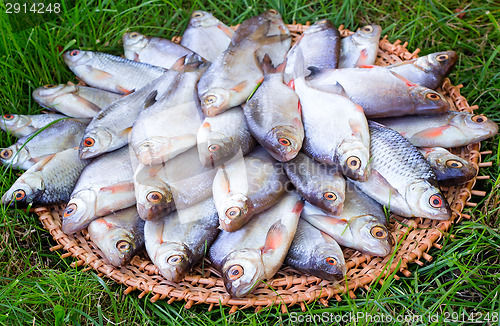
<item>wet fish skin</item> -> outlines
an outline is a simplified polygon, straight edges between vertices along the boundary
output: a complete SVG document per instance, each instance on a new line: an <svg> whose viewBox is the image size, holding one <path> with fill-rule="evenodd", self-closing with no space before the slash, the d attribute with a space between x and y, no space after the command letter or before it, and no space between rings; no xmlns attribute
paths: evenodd
<svg viewBox="0 0 500 326"><path fill-rule="evenodd" d="M255 285L266 279L272 278L281 266L284 260L293 239L303 204L296 193L290 192L285 194L277 204L257 215L241 229L235 232L222 232L210 248L209 253L210 260L222 275L227 292L234 297L243 297L250 293Z"/></svg>
<svg viewBox="0 0 500 326"><path fill-rule="evenodd" d="M199 10L193 11L187 28L182 36L181 45L197 53L209 61L213 61L225 51L228 47L234 34L234 31L216 18L211 13Z"/></svg>
<svg viewBox="0 0 500 326"><path fill-rule="evenodd" d="M88 226L91 221L99 217L105 216L113 212L135 205L135 198L133 180L133 174L128 147L125 147L116 151L105 154L95 159L83 170L73 191L69 201L63 213L62 220L62 231L67 234L72 234L81 230Z"/></svg>
<svg viewBox="0 0 500 326"><path fill-rule="evenodd" d="M197 144L200 162L207 167L216 167L224 163L237 155L246 155L258 144L249 132L242 107L235 107L213 117L206 117L197 132Z"/></svg>
<svg viewBox="0 0 500 326"><path fill-rule="evenodd" d="M301 218L298 223L297 230L285 260L285 264L304 273L316 276L322 279L330 281L343 280L347 270L343 253L337 242L330 236L316 228Z"/></svg>
<svg viewBox="0 0 500 326"><path fill-rule="evenodd" d="M493 121L482 115L477 115L465 112L450 111L442 114L422 116L413 116L394 118L376 119L376 121L400 133L415 146L422 147L443 147L448 148L465 146L492 137L498 133L498 125Z"/></svg>
<svg viewBox="0 0 500 326"><path fill-rule="evenodd" d="M344 178L335 167L325 165L317 162L300 151L299 154L292 160L283 165L288 177L297 190L307 201L320 208L329 214L334 215L340 215L343 209L343 205L345 198L345 191L346 183Z"/></svg>
<svg viewBox="0 0 500 326"><path fill-rule="evenodd" d="M134 90L138 90L165 73L165 69L151 65L130 60L104 53L88 51L75 50L71 50L64 53L63 57L65 62L73 73L86 83L87 85L120 94L128 94Z"/></svg>
<svg viewBox="0 0 500 326"><path fill-rule="evenodd" d="M126 265L138 251L142 249L144 245L144 221L139 216L134 206L97 219L91 222L88 227L88 231L91 241L100 249L106 260L116 267L120 267Z"/></svg>
<svg viewBox="0 0 500 326"><path fill-rule="evenodd" d="M443 186L451 186L464 183L474 178L477 174L477 170L466 160L458 156L451 153L446 149L439 147L435 147L431 148L419 148L419 150L427 160L431 166L435 174L439 184Z"/></svg>
<svg viewBox="0 0 500 326"><path fill-rule="evenodd" d="M374 65L377 55L382 28L378 25L367 25L357 30L354 34L342 39L341 44L338 68L351 68L362 65Z"/></svg>
<svg viewBox="0 0 500 326"><path fill-rule="evenodd" d="M11 166L12 168L26 170L28 169L45 156L78 146L79 142L85 131L87 124L75 119L65 119L55 123L44 129L20 138L16 143L7 148L0 149L0 162L5 165Z"/></svg>
<svg viewBox="0 0 500 326"><path fill-rule="evenodd" d="M0 123L0 129L10 133L19 138L26 136L35 132L52 122L61 119L66 118L66 115L56 114L49 114L27 115L20 115L7 113L2 116Z"/></svg>
<svg viewBox="0 0 500 326"><path fill-rule="evenodd" d="M61 113L71 117L80 118L93 118L101 109L122 97L122 95L95 88L79 86L69 83L68 84L50 85L46 85L38 88L33 91L32 96L35 101L42 106Z"/></svg>
<svg viewBox="0 0 500 326"><path fill-rule="evenodd" d="M440 86L444 77L446 77L455 64L458 57L455 51L447 51L441 52L434 53L414 59L390 65L385 67L414 83L431 89L435 89Z"/></svg>
<svg viewBox="0 0 500 326"><path fill-rule="evenodd" d="M212 199L209 198L201 202L190 207L174 212L159 219L146 221L144 230L146 242L146 249L151 260L159 270L162 276L168 280L174 282L180 282L189 271L197 264L201 261L205 253L219 233L217 212Z"/></svg>
<svg viewBox="0 0 500 326"><path fill-rule="evenodd" d="M2 197L2 203L6 205L16 205L20 206L30 204L55 204L67 202L79 177L81 172L90 161L79 159L78 148L72 148L46 157L27 170L12 186Z"/></svg>

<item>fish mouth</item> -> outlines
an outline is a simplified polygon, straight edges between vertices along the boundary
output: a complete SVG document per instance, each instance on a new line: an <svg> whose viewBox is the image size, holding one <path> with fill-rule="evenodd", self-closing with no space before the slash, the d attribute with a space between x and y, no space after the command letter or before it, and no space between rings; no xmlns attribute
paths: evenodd
<svg viewBox="0 0 500 326"><path fill-rule="evenodd" d="M162 243L158 249L159 253L155 258L156 262L155 265L159 268L160 274L168 280L174 282L180 282L192 266L193 262L192 259L193 255L190 249L186 246L184 244L171 242Z"/></svg>

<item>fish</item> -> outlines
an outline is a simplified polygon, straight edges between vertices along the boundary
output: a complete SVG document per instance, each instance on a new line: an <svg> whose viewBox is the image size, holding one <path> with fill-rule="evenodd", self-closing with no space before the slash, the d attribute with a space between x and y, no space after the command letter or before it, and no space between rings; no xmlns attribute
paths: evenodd
<svg viewBox="0 0 500 326"><path fill-rule="evenodd" d="M293 240L284 262L287 265L303 273L308 274L330 281L343 280L347 270L344 255L338 243L332 237L316 228L301 218L298 223L297 229Z"/></svg>
<svg viewBox="0 0 500 326"><path fill-rule="evenodd" d="M349 182L346 187L346 197L343 210L340 216L334 216L328 215L320 209L311 204L306 202L300 218L306 221L321 231L327 234L336 240L339 245L351 248L370 255L384 257L390 254L394 242L391 234L387 227L387 223L382 206L361 191Z"/></svg>
<svg viewBox="0 0 500 326"><path fill-rule="evenodd" d="M148 37L137 32L129 32L122 36L125 58L135 61L149 64L155 66L170 69L176 62L176 61L185 56L194 54L194 52L183 46L175 43L167 39L155 37Z"/></svg>
<svg viewBox="0 0 500 326"><path fill-rule="evenodd" d="M299 51L294 82L295 90L298 94L302 110L302 120L305 132L304 142L302 147L304 152L309 156L321 163L338 166L342 174L361 181L365 180L370 172L369 162L370 158L369 148L370 144L370 138L367 121L362 107L346 97L342 85L336 85L340 90L338 94L311 87L304 77L305 74L300 72L302 65L302 55Z"/></svg>
<svg viewBox="0 0 500 326"><path fill-rule="evenodd" d="M184 32L180 44L185 47L197 53L208 61L212 62L218 58L228 47L234 34L234 31L212 15L211 13L199 10L192 11L192 14L187 28Z"/></svg>
<svg viewBox="0 0 500 326"><path fill-rule="evenodd" d="M315 161L301 152L292 160L282 165L289 179L298 191L307 201L320 208L329 214L334 215L340 215L342 211L345 198L345 193L346 181L340 172L334 167L319 163Z"/></svg>
<svg viewBox="0 0 500 326"><path fill-rule="evenodd" d="M76 184L62 215L62 231L67 234L73 234L87 227L91 221L109 214L116 211L127 208L136 204L133 179L133 172L128 147L123 148L106 154L94 159L91 163L86 166Z"/></svg>
<svg viewBox="0 0 500 326"><path fill-rule="evenodd" d="M140 218L135 207L131 207L94 220L88 225L88 233L92 242L98 247L105 259L112 265L116 267L125 266L144 246L145 241L144 236L144 226L145 222Z"/></svg>
<svg viewBox="0 0 500 326"><path fill-rule="evenodd" d="M197 145L199 156L199 160L207 167L216 167L225 162L238 155L242 156L247 154L257 145L257 141L253 137L248 129L242 107L238 106L230 109L214 117L206 117L197 132Z"/></svg>
<svg viewBox="0 0 500 326"><path fill-rule="evenodd" d="M484 140L494 136L498 133L498 124L491 120L482 114L474 114L467 112L450 111L444 114L421 116L412 116L396 118L376 119L377 122L398 132L411 142L414 146L421 147L441 147L448 148L464 146Z"/></svg>
<svg viewBox="0 0 500 326"><path fill-rule="evenodd" d="M72 148L77 147L85 131L88 124L75 119L64 119L53 124L42 130L37 131L21 138L14 144L6 148L0 148L0 162L15 169L27 170L39 161L48 155Z"/></svg>
<svg viewBox="0 0 500 326"><path fill-rule="evenodd" d="M446 51L444 52L440 52L434 53L414 59L393 64L385 67L388 69L407 79L413 83L432 89L438 88L442 83L443 78L447 76L455 64L458 57L455 51Z"/></svg>
<svg viewBox="0 0 500 326"><path fill-rule="evenodd" d="M318 71L310 67L314 72L308 78L309 85L322 90L336 92L337 84L341 85L348 98L362 107L367 118L376 118L416 114L420 115L446 112L449 108L449 104L443 95L431 89L417 85L400 76L384 67L374 66L363 66L359 68L330 69Z"/></svg>
<svg viewBox="0 0 500 326"><path fill-rule="evenodd" d="M75 50L66 51L63 55L63 59L71 71L79 78L84 81L87 85L120 94L129 94L134 91L142 88L165 73L165 69L144 63L142 63L100 52Z"/></svg>
<svg viewBox="0 0 500 326"><path fill-rule="evenodd" d="M139 165L136 170L134 176L135 191L138 211L141 217L146 220L151 220L170 213L176 209L184 209L212 196L212 185L217 170L204 166L199 162L197 149L194 147L161 164L149 166L145 165Z"/></svg>
<svg viewBox="0 0 500 326"><path fill-rule="evenodd" d="M15 137L20 138L26 136L35 132L49 124L60 119L66 118L66 115L56 114L48 114L26 115L20 115L8 113L1 117L0 125L0 129L1 129L14 135Z"/></svg>
<svg viewBox="0 0 500 326"><path fill-rule="evenodd" d="M289 36L277 35L267 36L271 26L270 19L265 19L255 30L252 25L250 29L245 27L249 24L242 23L233 37L232 44L222 55L217 58L202 76L198 84L198 94L201 104L201 109L206 116L214 116L223 112L232 107L238 106L245 102L263 78L263 72L256 53L263 45L281 41L290 37Z"/></svg>
<svg viewBox="0 0 500 326"><path fill-rule="evenodd" d="M432 168L440 185L445 186L451 186L464 183L472 179L476 176L478 171L466 160L458 156L451 153L446 149L439 147L432 147L430 148L418 148L418 149L428 161Z"/></svg>
<svg viewBox="0 0 500 326"><path fill-rule="evenodd" d="M267 209L276 203L286 190L286 184L288 180L281 165L274 162L270 155L262 148L258 148L246 156L219 167L216 175L213 181L213 197L219 216L221 229L229 232L233 232L239 229L249 221L255 215Z"/></svg>
<svg viewBox="0 0 500 326"><path fill-rule="evenodd" d="M3 196L1 201L5 205L14 205L21 206L29 204L53 204L66 203L69 199L75 185L82 171L90 162L89 160L81 160L78 154L78 148L72 148L53 154L49 155L31 167L18 178L7 192Z"/></svg>
<svg viewBox="0 0 500 326"><path fill-rule="evenodd" d="M321 69L337 69L339 63L340 45L341 40L339 31L329 20L324 19L316 22L303 32L300 38L289 51L286 57L286 67L284 71L284 81L287 85L293 78L293 73L295 69L297 51L300 46L304 57L304 66L300 69L304 69L311 66Z"/></svg>
<svg viewBox="0 0 500 326"><path fill-rule="evenodd" d="M338 68L352 68L364 65L374 65L377 55L382 28L378 25L367 25L357 30L354 34L342 39L341 44Z"/></svg>
<svg viewBox="0 0 500 326"><path fill-rule="evenodd" d="M153 263L158 269L160 273L166 280L174 282L180 282L189 271L203 259L208 249L219 233L217 212L212 199L208 199L187 208L165 215L159 219L146 221L144 229L146 250Z"/></svg>
<svg viewBox="0 0 500 326"><path fill-rule="evenodd" d="M91 158L96 157L104 153L112 151L127 145L129 141L129 135L132 129L134 123L139 116L140 112L151 106L165 94L177 76L178 72L173 69L168 72L137 91L114 102L102 110L92 119L80 141L80 154L82 158Z"/></svg>
<svg viewBox="0 0 500 326"><path fill-rule="evenodd" d="M450 220L451 214L449 204L439 188L434 172L425 158L412 144L398 133L375 122L370 122L371 145L370 149L371 155L371 164L372 172L365 182L353 181L361 190L394 213L406 217L420 217L438 220Z"/></svg>
<svg viewBox="0 0 500 326"><path fill-rule="evenodd" d="M46 85L38 88L33 91L32 96L35 101L42 106L51 110L59 112L71 117L80 118L93 118L102 109L122 97L123 95L110 92L96 88L79 86L69 83L68 84L50 85Z"/></svg>
<svg viewBox="0 0 500 326"><path fill-rule="evenodd" d="M198 54L187 58L183 70L175 78L169 91L155 103L139 114L133 125L129 141L132 148L140 163L146 165L154 165L163 163L197 144L197 132L203 120L200 110L196 90L196 84L208 65Z"/></svg>
<svg viewBox="0 0 500 326"><path fill-rule="evenodd" d="M304 131L299 104L299 99L295 91L288 87L283 82L283 70L286 64L282 64L275 69L272 65L269 56L265 56L263 67L265 75L263 82L248 101L242 106L248 126L250 131L255 138L271 155L275 159L281 162L289 161L295 157L301 148L304 137Z"/></svg>
<svg viewBox="0 0 500 326"><path fill-rule="evenodd" d="M233 297L239 298L247 296L257 284L266 279L272 278L282 265L294 237L303 203L295 192L287 192L277 204L257 215L240 230L233 232L222 231L209 250L209 257L211 262L222 275L227 292Z"/></svg>

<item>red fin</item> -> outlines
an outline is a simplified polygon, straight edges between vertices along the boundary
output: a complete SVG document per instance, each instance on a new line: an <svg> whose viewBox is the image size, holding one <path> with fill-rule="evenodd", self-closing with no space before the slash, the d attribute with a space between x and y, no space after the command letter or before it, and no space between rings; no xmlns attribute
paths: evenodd
<svg viewBox="0 0 500 326"><path fill-rule="evenodd" d="M243 81L239 83L232 88L230 89L237 92L241 92L247 85L247 81Z"/></svg>
<svg viewBox="0 0 500 326"><path fill-rule="evenodd" d="M114 225L108 222L103 218L100 218L96 220L91 223L99 223L103 224L109 229L114 227Z"/></svg>
<svg viewBox="0 0 500 326"><path fill-rule="evenodd" d="M399 79L404 82L405 82L408 87L411 87L418 86L418 85L412 82L400 75L392 71L391 72L392 74Z"/></svg>
<svg viewBox="0 0 500 326"><path fill-rule="evenodd" d="M376 66L370 65L360 65L355 67L359 68L370 69L371 69L375 67Z"/></svg>
<svg viewBox="0 0 500 326"><path fill-rule="evenodd" d="M210 128L211 126L208 122L204 122L201 127L206 128Z"/></svg>
<svg viewBox="0 0 500 326"><path fill-rule="evenodd" d="M133 61L140 62L139 56L138 53L135 52L134 54L134 58Z"/></svg>
<svg viewBox="0 0 500 326"><path fill-rule="evenodd" d="M412 138L416 137L429 139L441 136L444 132L446 130L451 126L449 125L443 125L445 126L441 126L427 129L419 132L413 135Z"/></svg>
<svg viewBox="0 0 500 326"><path fill-rule="evenodd" d="M368 57L366 48L360 51L360 55L355 65L355 67L369 68L373 68L373 66L371 65L364 65Z"/></svg>
<svg viewBox="0 0 500 326"><path fill-rule="evenodd" d="M295 90L295 88L294 79L293 79L289 81L287 85L288 87L294 90Z"/></svg>
<svg viewBox="0 0 500 326"><path fill-rule="evenodd" d="M230 38L232 38L234 33L234 31L228 27L224 25L220 24L219 23L217 27L221 30Z"/></svg>
<svg viewBox="0 0 500 326"><path fill-rule="evenodd" d="M113 75L104 71L100 70L94 70L94 73L92 74L92 78L99 80L102 80L107 79L113 77Z"/></svg>
<svg viewBox="0 0 500 326"><path fill-rule="evenodd" d="M339 219L335 217L327 216L325 216L325 220L330 224L337 225L346 225L349 223L344 219Z"/></svg>
<svg viewBox="0 0 500 326"><path fill-rule="evenodd" d="M176 60L174 64L172 65L170 69L173 70L178 71L180 72L184 70L185 64L186 56L184 56Z"/></svg>
<svg viewBox="0 0 500 326"><path fill-rule="evenodd" d="M118 92L125 94L123 95L128 95L134 91L135 90L129 90L122 87L118 85L116 87L117 91L120 91Z"/></svg>
<svg viewBox="0 0 500 326"><path fill-rule="evenodd" d="M56 154L50 154L52 155L44 156L36 163L40 163L36 171L40 171L47 163L53 159ZM38 159L37 157L36 159Z"/></svg>
<svg viewBox="0 0 500 326"><path fill-rule="evenodd" d="M113 193L121 193L131 191L135 190L134 189L134 184L130 182L125 182L127 181L120 183L107 187L104 187L99 190L104 192L106 191L109 191Z"/></svg>
<svg viewBox="0 0 500 326"><path fill-rule="evenodd" d="M295 205L292 211L294 213L300 213L304 207L304 202L300 200L295 204Z"/></svg>
<svg viewBox="0 0 500 326"><path fill-rule="evenodd" d="M301 116L302 109L301 104L299 99L298 104L298 111Z"/></svg>
<svg viewBox="0 0 500 326"><path fill-rule="evenodd" d="M270 250L273 250L281 246L285 239L284 234L286 230L285 226L281 223L281 220L278 221L272 225L267 234L266 240L264 245L261 249L261 252L265 254L266 253Z"/></svg>

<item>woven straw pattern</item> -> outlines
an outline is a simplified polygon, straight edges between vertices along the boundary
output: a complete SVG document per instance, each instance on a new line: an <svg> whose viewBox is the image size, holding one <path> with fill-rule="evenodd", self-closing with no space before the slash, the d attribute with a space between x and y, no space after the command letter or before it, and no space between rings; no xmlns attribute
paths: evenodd
<svg viewBox="0 0 500 326"><path fill-rule="evenodd" d="M441 249L440 240L446 236L451 225L469 216L461 213L465 206L477 205L468 201L472 195L484 196L485 192L472 190L477 179L488 178L479 176L465 184L442 189L453 212L451 221L436 221L421 218L407 219L396 216L392 218L389 227L397 244L397 250L394 256L384 258L371 256L346 248L344 252L347 268L346 281L328 282L313 276L305 275L289 267L283 266L274 278L258 285L252 293L245 298L232 298L226 292L220 274L211 265L210 261L206 259L179 283L173 283L164 279L146 255L145 251L134 257L128 265L118 269L107 263L98 249L90 240L86 229L77 234L67 235L62 232L60 225L63 206L43 207L34 209L43 225L58 244L50 249L51 251L65 249L62 258L73 256L78 260L72 264L97 271L100 276L104 275L126 286L125 295L137 289L139 297L152 293L150 300L168 299L169 303L176 301L186 301L185 307L189 308L194 304L206 303L209 310L218 305L231 306L231 313L239 309L254 307L256 311L274 305L281 304L282 312L286 311L287 306L299 305L305 311L305 305L317 300L326 306L331 298L341 301L341 294L347 293L354 298L356 289L361 287L367 290L377 282L382 284L385 277L396 271L408 277L412 274L408 269L409 264L416 263L420 265L433 259L427 252L433 247ZM385 65L415 58L420 50L411 53L406 49L407 43L402 44L399 40L392 44L385 37L380 41L377 65ZM453 86L449 79L445 79L442 88L437 90L446 96L453 110L472 112L477 106L470 107L464 97L460 95L460 86ZM480 142L463 148L455 149L454 153L466 159L479 171L480 167L490 165L481 162ZM309 25L288 25L295 41ZM344 37L353 33L341 26L339 30ZM181 41L178 36L174 41ZM395 274L394 279L400 278Z"/></svg>

